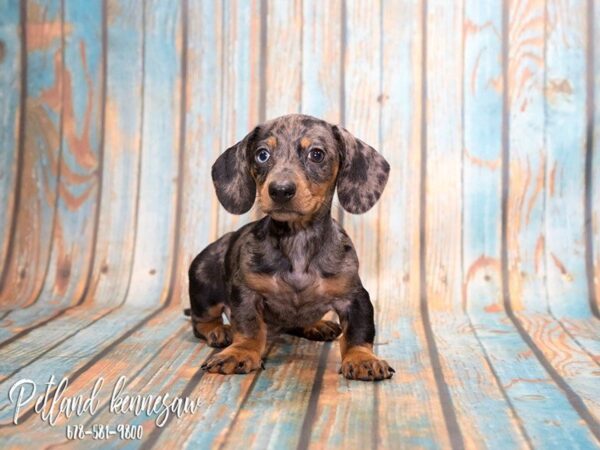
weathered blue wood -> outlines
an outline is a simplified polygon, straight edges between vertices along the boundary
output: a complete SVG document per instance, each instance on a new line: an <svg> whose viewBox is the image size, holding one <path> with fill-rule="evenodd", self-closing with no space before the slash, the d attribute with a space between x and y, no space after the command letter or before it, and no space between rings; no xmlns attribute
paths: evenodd
<svg viewBox="0 0 600 450"><path fill-rule="evenodd" d="M300 112L301 101L303 64L302 55L302 2L298 0L293 0L286 2L282 2L275 0L269 0L267 8L267 43L278 41L278 45L268 45L266 49L266 111L266 118L270 119L287 114ZM287 61L283 65L282 61Z"/></svg>
<svg viewBox="0 0 600 450"><path fill-rule="evenodd" d="M156 316L137 331L124 340L120 340L134 325L140 322L152 310L124 307L115 313L78 332L75 338L68 340L45 354L43 358L38 360L24 368L12 377L0 382L0 391L6 399L8 390L15 381L24 378L29 379L41 386L48 381L51 374L58 380L70 374L69 381L76 391L89 391L97 377L104 375L109 383L122 375L133 375L147 363L152 356L152 352L143 352L143 348L150 349L147 344L155 343L155 349L176 332L180 325L174 316L180 312ZM24 429L35 430L40 428L39 419L34 415L24 422L23 428L19 430L12 427L3 427L0 431L0 440L9 435L23 443L28 437ZM0 426L12 422L13 408L5 407L0 412ZM89 370L75 378L74 373L87 364L91 365ZM18 345L21 352L26 350L28 343L22 342ZM107 351L102 359L97 360L93 358L102 351ZM130 358L135 354L138 358ZM64 428L61 434L64 436Z"/></svg>
<svg viewBox="0 0 600 450"><path fill-rule="evenodd" d="M144 41L144 79L141 168L141 174L137 212L137 227L132 278L127 299L127 304L139 306L155 305L163 302L169 290L174 253L176 213L176 204L178 192L180 137L182 65L182 20L181 1L151 1L144 3L145 30Z"/></svg>
<svg viewBox="0 0 600 450"><path fill-rule="evenodd" d="M66 308L61 308L54 305L50 305L43 302L39 302L28 308L17 308L0 321L0 344L20 334L24 331L32 332L48 323L52 322L57 317L67 314ZM95 318L93 313L88 315L81 315L78 320L81 326L85 326ZM53 342L45 342L40 341L42 351L45 346L51 346Z"/></svg>
<svg viewBox="0 0 600 450"><path fill-rule="evenodd" d="M137 395L164 395L167 391L173 395L186 396L192 401L200 400L196 413L173 418L162 428L158 428L155 422L159 414L153 413L149 415L142 414L127 421L132 425L143 425L145 435L141 441L132 441L124 440L114 443L113 448L134 449L140 448L140 444L160 448L173 445L180 447L185 445L188 436L174 429L185 424L193 425L206 414L206 409L215 399L202 390L186 391L191 386L199 386L203 383L198 374L203 374L200 366L214 349L200 343L197 339L189 339L189 324L177 317L178 311L174 314L166 314L168 319L161 318L154 326L161 326L171 331L167 333L161 333L158 340L147 331L141 330L115 349L110 358L118 362L129 349L143 351L149 341L156 346L154 352L144 352L144 357L131 366L133 375L126 390ZM85 421L89 427L98 420L116 427L123 419L111 412L105 404L96 417ZM121 373L108 369L107 381L115 383ZM167 367L164 363L165 358L170 361ZM202 388L208 387L205 382ZM219 401L220 407L225 406Z"/></svg>
<svg viewBox="0 0 600 450"><path fill-rule="evenodd" d="M382 3L382 33L385 37L382 43L381 90L381 152L391 165L390 179L379 205L380 233L383 239L379 247L378 262L379 266L376 323L377 331L375 352L393 367L400 376L391 383L381 383L377 388L378 433L383 446L392 446L400 442L407 447L441 448L450 446L419 312L420 282L419 232L420 190L421 135L423 52L422 6L420 0L410 1L387 0ZM398 70L399 67L410 67L410 70Z"/></svg>
<svg viewBox="0 0 600 450"><path fill-rule="evenodd" d="M485 351L474 331L470 318L465 313L466 302L484 303L481 292L469 285L470 268L481 259L496 257L496 266L486 267L496 278L496 286L489 286L490 294L497 296L502 292L499 285L500 197L500 164L493 170L479 168L477 163L484 165L488 159L500 159L500 135L502 96L489 81L501 74L501 2L480 3L465 1L460 8L443 2L429 2L427 21L427 66L426 169L426 289L431 327L443 372L437 375L442 401L448 402L444 411L452 442L469 447L525 446L525 440L496 380ZM474 121L475 117L482 122L481 133ZM485 173L485 181L477 179ZM436 233L443 226L445 233ZM448 394L441 391L444 385ZM485 116L481 111L491 111Z"/></svg>
<svg viewBox="0 0 600 450"><path fill-rule="evenodd" d="M0 381L4 381L13 372L43 357L48 351L61 344L63 340L83 329L109 313L110 309L105 307L99 308L86 308L80 307L71 309L62 316L53 320L49 324L35 328L27 335L7 345L2 349L3 357L0 366Z"/></svg>
<svg viewBox="0 0 600 450"><path fill-rule="evenodd" d="M478 374L466 385L463 393L472 405L476 404L482 407L482 412L471 414L474 427L464 427L466 439L473 439L474 435L489 447L526 447L528 437L523 431L520 418L516 417L503 386L498 383L495 366L491 364L485 337L479 336L479 329L488 325L490 315L503 311L503 282L501 269L502 185L503 117L504 92L503 53L503 1L484 2L465 0L463 28L464 37L463 96L463 251L462 265L463 281L463 304L468 316L463 324L457 324L457 333L446 338L454 346L463 339L466 351L459 351L466 369L472 356L478 355L476 366L471 366L471 371ZM452 379L461 378L462 370L458 367ZM472 396L481 391L488 393L481 399Z"/></svg>
<svg viewBox="0 0 600 450"><path fill-rule="evenodd" d="M345 7L346 15L345 32L344 74L345 80L343 94L344 98L343 125L353 134L376 149L380 148L380 103L381 87L380 83L381 55L381 44L382 40L380 3L359 0L346 2ZM353 241L361 262L360 273L365 287L370 293L376 304L378 289L377 276L378 266L377 257L379 238L377 217L380 205L375 205L371 211L361 215L344 214L344 227ZM389 195L384 191L383 196Z"/></svg>
<svg viewBox="0 0 600 450"><path fill-rule="evenodd" d="M112 414L106 414L106 404L110 399L109 391L117 382L119 376L126 375L128 383L124 391L138 390L147 379L145 372L153 370L154 375L161 369L154 365L156 360L169 354L173 355L177 353L184 360L188 360L191 352L176 352L176 343L181 348L179 341L182 337L181 322L174 319L173 314L166 314L148 323L148 326L135 333L108 353L105 357L95 362L86 374L69 383L69 391L90 392L98 377L103 376L104 382L99 401L97 412L92 418L87 414L72 417L67 421L63 418L59 419L54 427L39 427L36 420L28 420L24 421L19 432L10 429L0 432L0 437L5 445L23 445L28 442L43 441L48 445L63 445L69 443L66 439L64 430L66 425L86 424L90 427L89 421L99 420L107 425L111 419L122 420L123 416ZM159 319L163 332L156 333L155 328ZM92 442L86 442L84 446L96 448ZM143 352L149 346L153 346L153 352ZM133 353L139 356L134 359L128 357ZM175 357L173 363L177 363L179 358Z"/></svg>
<svg viewBox="0 0 600 450"><path fill-rule="evenodd" d="M586 52L587 36L586 32L587 2L582 0L559 1L549 0L547 6L548 19L553 26L547 28L546 45L545 124L547 152L546 181L549 189L545 192L547 241L545 258L548 271L547 278L550 308L556 315L574 318L590 317L590 309L585 257L586 253L585 230L585 183L586 93Z"/></svg>
<svg viewBox="0 0 600 450"><path fill-rule="evenodd" d="M342 26L341 22L342 0L335 0L324 2L317 0L303 0L302 5L302 60L301 107L302 113L312 115L334 123L339 123L340 119L342 62L341 54L342 48L341 36Z"/></svg>
<svg viewBox="0 0 600 450"><path fill-rule="evenodd" d="M21 117L20 111L22 90L26 88L21 83L22 48L23 44L21 37L21 18L19 0L10 0L0 3L0 208L3 212L0 216L0 277L6 266L7 249L11 235L13 215L15 214L14 207L18 166Z"/></svg>
<svg viewBox="0 0 600 450"><path fill-rule="evenodd" d="M241 1L235 0L223 9L221 31L223 36L221 65L219 77L221 81L219 86L213 88L221 90L221 115L219 127L221 131L221 152L238 142L259 123L260 78L261 70L260 24L261 4L258 0ZM240 216L231 215L221 205L218 210L218 235L234 230L255 218L259 214L252 211Z"/></svg>
<svg viewBox="0 0 600 450"><path fill-rule="evenodd" d="M561 377L572 389L572 396L579 396L582 404L596 420L600 417L600 404L590 382L599 367L595 355L588 353L577 336L588 336L575 322L591 316L588 294L585 254L584 206L585 202L585 145L586 97L585 28L572 26L578 23L584 23L587 10L587 2L573 2L569 4L558 2L549 2L547 6L548 19L554 25L546 28L545 61L545 140L547 151L545 178L547 188L545 192L545 231L547 238L544 250L546 264L548 289L547 294L548 314L519 313L519 320L533 342L556 372L555 377ZM572 326L557 320L556 316L572 319Z"/></svg>
<svg viewBox="0 0 600 450"><path fill-rule="evenodd" d="M64 1L65 36L62 101L63 105L63 118L57 206L49 268L41 296L46 303L60 305L70 305L80 301L88 283L94 249L97 219L97 209L101 179L101 144L103 101L103 50L102 33L103 13L101 0L95 0L90 2Z"/></svg>
<svg viewBox="0 0 600 450"><path fill-rule="evenodd" d="M424 186L425 206L421 214L425 214L424 223L425 269L424 290L427 294L427 302L429 311L462 312L461 304L455 301L462 295L462 270L461 263L462 241L462 163L461 159L463 143L462 130L463 67L462 54L462 17L463 1L454 4L441 0L433 0L427 3L426 68L426 122L424 134L426 141L424 168L425 174Z"/></svg>
<svg viewBox="0 0 600 450"><path fill-rule="evenodd" d="M23 206L17 209L15 232L12 238L13 256L4 269L5 283L0 292L0 303L12 307L28 305L36 301L46 273L52 238L57 190L58 166L61 143L62 115L62 28L60 0L40 0L27 2L26 32L27 36L27 99L25 117L25 131L26 137L22 163L20 185L15 187L23 200Z"/></svg>
<svg viewBox="0 0 600 450"><path fill-rule="evenodd" d="M188 420L178 420L173 422L167 432L163 432L155 444L159 448L166 445L185 446L191 448L210 449L221 445L226 439L230 425L238 413L240 407L248 394L253 382L259 374L253 374L245 377L229 376L219 380L219 375L205 374L199 382L193 385L189 394L191 398L201 398L207 400L202 406L203 413L201 417L192 417ZM208 355L207 347L202 346L201 351L204 356Z"/></svg>
<svg viewBox="0 0 600 450"><path fill-rule="evenodd" d="M187 293L187 269L195 256L212 241L217 238L217 224L218 212L221 207L215 195L211 177L211 166L223 150L221 143L221 92L219 88L223 36L221 28L222 20L222 5L217 2L192 2L187 3L188 30L187 45L187 90L185 112L185 163L182 168L183 184L180 235L186 238L180 242L179 252L181 265L178 270L175 299L180 298L184 304L189 305Z"/></svg>
<svg viewBox="0 0 600 450"><path fill-rule="evenodd" d="M98 229L90 287L87 294L88 299L103 304L118 304L124 301L131 277L136 226L137 200L141 149L142 89L143 15L140 11L140 3L135 0L109 0L106 4L106 43L106 109L104 129L104 146L102 168L102 190L99 201Z"/></svg>
<svg viewBox="0 0 600 450"><path fill-rule="evenodd" d="M478 336L484 344L497 376L534 447L544 448L548 447L565 448L569 447L592 448L597 445L594 437L579 415L571 406L562 390L558 388L546 371L533 356L531 350L505 318L499 315L491 315L492 317L485 326L476 324Z"/></svg>
<svg viewBox="0 0 600 450"><path fill-rule="evenodd" d="M288 337L276 342L267 362L269 369L259 375L243 408L247 413L237 419L236 423L227 429L227 439L222 443L222 448L235 449L245 446L260 448L297 448L302 436L302 429L319 361L319 353L324 344ZM202 427L196 427L197 432L194 438L198 441L202 432Z"/></svg>
<svg viewBox="0 0 600 450"><path fill-rule="evenodd" d="M544 255L546 236L544 224L545 171L544 102L544 65L545 11L544 2L533 1L526 4L510 4L508 16L511 24L508 36L508 75L509 123L510 131L508 147L509 154L508 169L509 174L507 216L507 251L510 297L512 308L517 312L525 309L529 312L540 313L547 310L545 278L547 272Z"/></svg>

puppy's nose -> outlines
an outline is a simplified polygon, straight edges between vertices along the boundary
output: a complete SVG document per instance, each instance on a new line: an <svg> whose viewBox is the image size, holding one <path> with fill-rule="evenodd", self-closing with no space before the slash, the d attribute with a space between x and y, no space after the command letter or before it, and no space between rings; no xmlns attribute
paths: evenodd
<svg viewBox="0 0 600 450"><path fill-rule="evenodd" d="M284 203L288 201L293 198L296 192L296 187L295 183L291 182L278 183L276 182L271 182L269 185L269 194L272 200L277 203Z"/></svg>

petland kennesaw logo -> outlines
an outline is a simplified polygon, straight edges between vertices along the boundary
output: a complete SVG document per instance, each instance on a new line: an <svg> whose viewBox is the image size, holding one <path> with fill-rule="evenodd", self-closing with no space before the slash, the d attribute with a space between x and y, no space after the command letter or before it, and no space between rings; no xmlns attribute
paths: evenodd
<svg viewBox="0 0 600 450"><path fill-rule="evenodd" d="M103 404L101 398L104 382L104 377L97 378L89 396L81 394L71 396L67 395L68 385L68 378L63 378L57 383L54 374L45 385L44 393L38 396L34 403L38 385L34 381L27 379L21 379L12 385L8 394L8 400L14 408L13 417L13 424L18 425L21 414L33 405L35 413L39 415L41 420L53 427L61 417L68 419L73 416L81 416L87 414L92 418ZM172 396L168 393L156 395L146 395L130 394L123 391L128 381L125 376L120 376L113 387L108 404L109 412L116 415L132 415L137 416L144 414L149 417L156 416L155 423L157 427L161 427L173 416L180 418L184 415L193 415L200 406L200 399L193 400L187 397Z"/></svg>

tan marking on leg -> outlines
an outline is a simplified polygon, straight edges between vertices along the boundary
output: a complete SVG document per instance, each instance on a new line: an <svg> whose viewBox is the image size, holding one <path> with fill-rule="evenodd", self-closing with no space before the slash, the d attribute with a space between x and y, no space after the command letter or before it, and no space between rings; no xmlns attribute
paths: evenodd
<svg viewBox="0 0 600 450"><path fill-rule="evenodd" d="M266 350L267 332L266 323L262 322L255 336L247 336L238 332L234 332L233 339L233 344L209 359L206 363L201 367L211 373L232 374L236 373L241 374L248 373L263 367L262 358Z"/></svg>
<svg viewBox="0 0 600 450"><path fill-rule="evenodd" d="M204 338L209 346L219 348L227 347L232 341L231 327L223 323L221 314L224 307L222 303L209 308L200 316L192 315L192 322L196 337Z"/></svg>
<svg viewBox="0 0 600 450"><path fill-rule="evenodd" d="M349 379L368 381L377 381L393 377L394 369L390 367L386 361L380 359L372 352L373 345L368 343L349 346L343 335L340 341L340 348L342 356L342 364L339 372Z"/></svg>

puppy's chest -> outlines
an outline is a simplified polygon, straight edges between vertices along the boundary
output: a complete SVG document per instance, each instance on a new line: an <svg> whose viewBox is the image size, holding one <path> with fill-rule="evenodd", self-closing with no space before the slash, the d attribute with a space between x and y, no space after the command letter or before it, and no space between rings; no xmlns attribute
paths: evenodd
<svg viewBox="0 0 600 450"><path fill-rule="evenodd" d="M347 288L348 281L345 276L341 275L326 278L320 275L317 269L310 267L306 269L301 269L293 267L292 270L275 272L271 274L261 273L248 273L245 281L249 287L259 293L264 298L263 303L265 319L285 327L289 327L307 325L316 321L332 308L333 302L344 294Z"/></svg>

